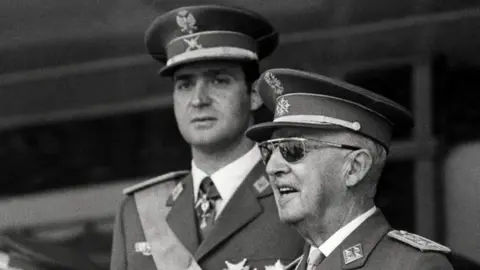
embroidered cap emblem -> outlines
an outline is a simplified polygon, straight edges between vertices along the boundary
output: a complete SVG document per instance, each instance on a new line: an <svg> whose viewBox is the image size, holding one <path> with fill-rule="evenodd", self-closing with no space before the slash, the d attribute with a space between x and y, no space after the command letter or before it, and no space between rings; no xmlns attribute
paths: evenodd
<svg viewBox="0 0 480 270"><path fill-rule="evenodd" d="M187 43L188 47L187 46L186 52L202 48L202 45L197 43L200 36L195 36L197 37L187 38L182 39Z"/></svg>
<svg viewBox="0 0 480 270"><path fill-rule="evenodd" d="M274 76L271 72L266 72L264 76L264 78L267 84L273 89L275 94L278 95L282 95L284 91L284 88L280 80Z"/></svg>
<svg viewBox="0 0 480 270"><path fill-rule="evenodd" d="M282 116L288 113L289 111L290 104L289 104L288 100L284 99L284 97L281 97L280 101L277 103L276 110L276 116Z"/></svg>
<svg viewBox="0 0 480 270"><path fill-rule="evenodd" d="M176 19L177 25L181 28L181 32L185 32L189 34L191 34L197 29L195 16L194 18L193 14L192 14L185 10L182 10L178 12Z"/></svg>

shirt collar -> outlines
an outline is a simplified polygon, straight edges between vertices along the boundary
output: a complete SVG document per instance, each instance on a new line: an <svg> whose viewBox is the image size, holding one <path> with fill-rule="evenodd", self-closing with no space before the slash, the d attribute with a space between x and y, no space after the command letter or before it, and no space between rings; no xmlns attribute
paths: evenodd
<svg viewBox="0 0 480 270"><path fill-rule="evenodd" d="M220 195L225 202L229 200L233 195L233 194L256 164L260 161L261 156L257 145L254 145L254 147L242 156L234 161L228 164L215 172L210 176L216 187ZM209 175L196 166L196 165L193 159L191 163L192 169L192 175L194 187L194 199L196 201L199 188L202 180Z"/></svg>
<svg viewBox="0 0 480 270"><path fill-rule="evenodd" d="M347 224L337 231L330 237L318 248L326 257L332 253L352 232L356 229L367 219L374 214L377 209L375 205L373 207ZM311 246L310 252L315 247Z"/></svg>

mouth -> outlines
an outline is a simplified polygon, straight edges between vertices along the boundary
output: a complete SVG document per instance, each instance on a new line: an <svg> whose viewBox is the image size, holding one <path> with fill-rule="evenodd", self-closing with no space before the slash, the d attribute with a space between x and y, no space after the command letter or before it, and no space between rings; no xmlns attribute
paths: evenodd
<svg viewBox="0 0 480 270"><path fill-rule="evenodd" d="M277 186L277 188L281 196L286 195L294 193L299 192L299 190L291 186L285 185L281 185Z"/></svg>
<svg viewBox="0 0 480 270"><path fill-rule="evenodd" d="M205 117L196 117L191 120L192 123L197 123L208 122L215 121L216 119L216 118L208 116L203 116Z"/></svg>

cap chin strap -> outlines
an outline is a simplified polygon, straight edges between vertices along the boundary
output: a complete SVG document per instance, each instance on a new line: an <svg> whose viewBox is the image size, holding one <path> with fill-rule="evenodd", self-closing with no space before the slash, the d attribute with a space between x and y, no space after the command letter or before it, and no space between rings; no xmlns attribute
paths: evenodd
<svg viewBox="0 0 480 270"><path fill-rule="evenodd" d="M167 61L166 66L169 66L177 63L182 62L189 60L197 60L207 58L230 58L239 59L254 60L258 60L258 55L252 51L246 49L234 47L223 46L223 47L204 48L188 51L178 55L174 56Z"/></svg>
<svg viewBox="0 0 480 270"><path fill-rule="evenodd" d="M286 115L288 116L283 116L275 118L273 122L301 123L310 124L326 125L328 124L341 126L358 132L361 128L360 122L351 122L340 119L322 115Z"/></svg>

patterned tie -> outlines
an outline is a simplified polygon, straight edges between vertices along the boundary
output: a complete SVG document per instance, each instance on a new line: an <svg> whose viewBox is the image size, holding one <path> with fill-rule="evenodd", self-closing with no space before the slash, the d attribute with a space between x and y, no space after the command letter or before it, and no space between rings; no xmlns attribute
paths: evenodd
<svg viewBox="0 0 480 270"><path fill-rule="evenodd" d="M325 258L325 255L317 248L312 248L310 251L308 258L307 265L307 270L312 270L316 268Z"/></svg>
<svg viewBox="0 0 480 270"><path fill-rule="evenodd" d="M220 199L221 197L212 180L210 177L205 177L202 181L200 185L197 201L195 205L198 221L200 232L201 241L208 235L213 226L215 219L216 212L215 205L216 200Z"/></svg>

